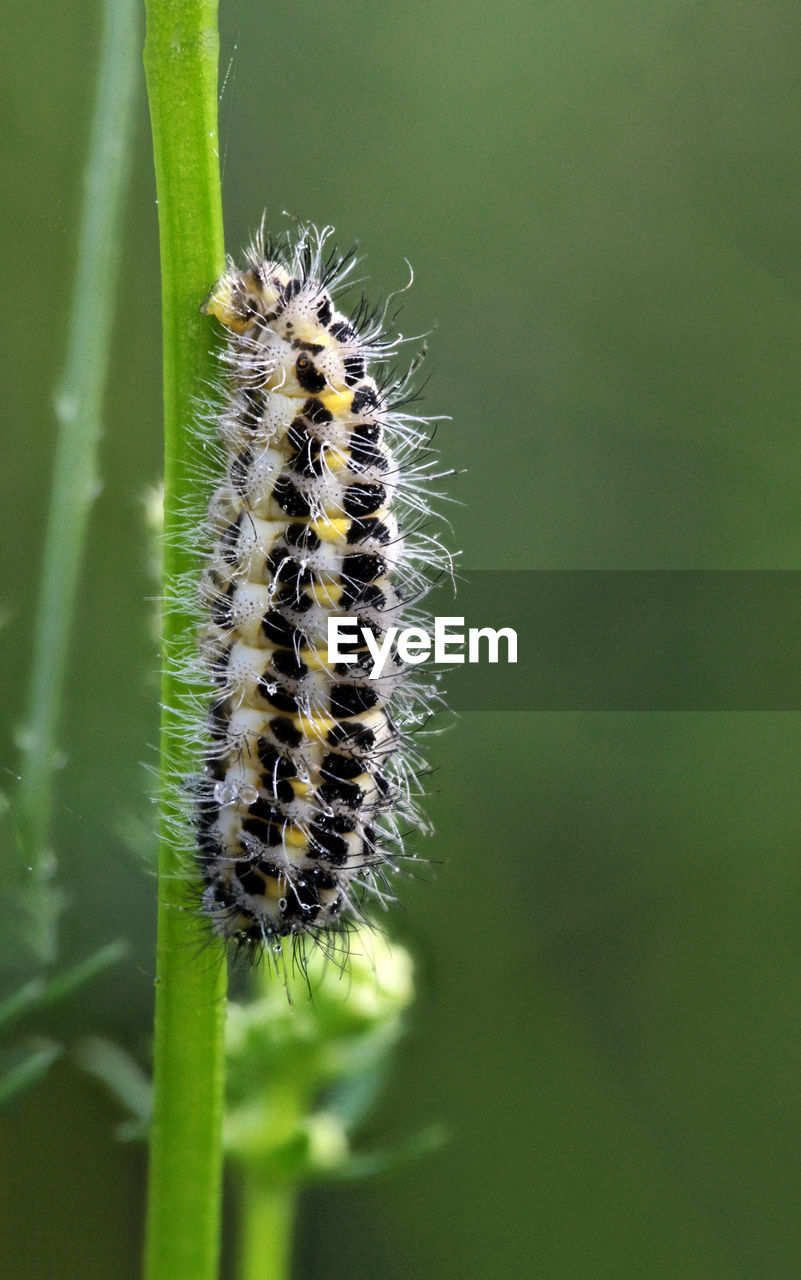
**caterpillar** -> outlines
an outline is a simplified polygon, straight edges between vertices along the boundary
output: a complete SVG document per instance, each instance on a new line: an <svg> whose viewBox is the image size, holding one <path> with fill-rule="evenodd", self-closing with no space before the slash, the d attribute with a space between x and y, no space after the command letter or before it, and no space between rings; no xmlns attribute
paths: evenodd
<svg viewBox="0 0 801 1280"><path fill-rule="evenodd" d="M424 764L414 741L439 697L435 683L393 657L378 679L370 678L372 659L365 643L354 643L351 663L329 661L328 622L331 617L356 617L360 631L380 641L390 625L412 618L434 574L450 570L450 557L427 526L433 474L427 447L431 421L410 413L417 360L400 376L388 366L404 340L387 321L388 306L371 309L363 299L347 316L335 304L358 259L327 247L332 228L299 227L296 236L266 237L263 227L238 268L232 258L200 309L224 326L221 387L210 419L221 446L221 473L208 505L200 596L203 614L199 647L201 672L214 690L207 716L204 769L194 788L194 820L203 912L216 933L250 951L281 950L282 940L330 944L361 918L370 899L385 907L394 897L389 878L403 856L407 833L428 827L418 805Z"/></svg>

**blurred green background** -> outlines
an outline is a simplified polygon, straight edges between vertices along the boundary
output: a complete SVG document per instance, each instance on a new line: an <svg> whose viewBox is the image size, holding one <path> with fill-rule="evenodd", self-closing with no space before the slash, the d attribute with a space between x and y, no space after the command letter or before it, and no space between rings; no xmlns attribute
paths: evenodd
<svg viewBox="0 0 801 1280"><path fill-rule="evenodd" d="M407 256L416 271L401 327L433 333L424 411L453 415L437 432L444 465L463 469L449 514L465 568L801 568L801 205L801 9L783 0L634 3L630 0L386 5L324 0L312 6L223 3L221 142L228 249L237 251L267 208L271 226L284 210L336 227L341 245L358 236L377 290L404 285ZM296 1278L517 1277L612 1280L798 1280L801 1251L801 888L798 793L801 729L798 714L471 714L431 741L434 875L406 881L390 927L417 955L421 996L370 1138L384 1142L442 1118L452 1138L440 1152L381 1184L309 1192L301 1204ZM143 91L97 501L72 656L55 832L69 904L62 924L65 957L124 934L134 958L53 1016L57 1035L106 1034L146 1056L153 978L154 882L128 850L130 831L152 825L147 769L154 761L157 652L152 638L142 494L160 473L159 299L156 210ZM3 107L8 177L0 193L5 238L3 539L2 764L14 773L54 437L50 395L62 365L99 30L97 3L31 1L8 15ZM68 1059L3 1122L0 1212L4 1276L120 1280L139 1275L144 1157L114 1142L115 1109Z"/></svg>

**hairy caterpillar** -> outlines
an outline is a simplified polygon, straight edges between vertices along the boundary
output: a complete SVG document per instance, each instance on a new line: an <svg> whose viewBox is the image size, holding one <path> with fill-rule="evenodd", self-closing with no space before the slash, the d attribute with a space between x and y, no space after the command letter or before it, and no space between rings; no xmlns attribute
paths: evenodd
<svg viewBox="0 0 801 1280"><path fill-rule="evenodd" d="M436 538L425 532L432 464L419 456L428 439L428 420L409 414L411 369L399 378L386 368L403 339L386 330L386 308L370 310L362 300L349 317L336 310L335 300L357 259L325 249L331 231L302 226L296 238L257 238L240 269L231 261L202 306L226 328L221 398L213 419L223 451L224 476L211 497L206 524L209 549L200 584L204 617L200 647L202 670L217 688L210 711L203 775L195 787L196 854L205 887L201 906L217 932L245 947L280 946L282 938L322 940L361 915L363 901L373 898L383 905L393 897L387 876L402 855L407 830L426 827L416 801L422 762L409 736L429 715L437 691L394 657L379 679L370 679L372 658L362 646L353 665L328 661L328 617L354 616L379 641L392 623L410 619L434 572L448 570L451 562Z"/></svg>

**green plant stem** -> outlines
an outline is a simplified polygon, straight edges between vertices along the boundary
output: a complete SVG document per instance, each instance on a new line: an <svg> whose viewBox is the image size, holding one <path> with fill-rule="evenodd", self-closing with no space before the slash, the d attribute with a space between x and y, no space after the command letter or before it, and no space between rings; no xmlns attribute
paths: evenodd
<svg viewBox="0 0 801 1280"><path fill-rule="evenodd" d="M290 1274L290 1260L297 1190L288 1186L275 1185L274 1181L254 1170L248 1169L242 1173L242 1186L243 1196L240 1237L239 1280L287 1280Z"/></svg>
<svg viewBox="0 0 801 1280"><path fill-rule="evenodd" d="M54 398L58 428L52 490L47 523L27 711L21 742L21 780L18 794L17 833L31 891L28 898L32 907L24 938L41 962L50 963L55 957L58 898L51 885L55 861L50 847L53 775L69 645L89 513L98 491L97 458L122 236L121 221L130 168L138 66L139 16L137 0L105 0L99 68L84 185L78 254L65 369Z"/></svg>
<svg viewBox="0 0 801 1280"><path fill-rule="evenodd" d="M224 1070L223 1043L226 973L223 945L215 939L200 947L198 920L187 907L188 848L176 847L176 829L182 829L174 781L197 766L181 722L186 693L174 664L178 648L195 627L190 613L174 607L165 612L162 696L161 787L162 821L159 866L158 945L153 1099L146 1260L146 1280L214 1280L218 1267ZM184 525L194 489L188 438L195 397L201 396L211 369L209 322L201 320L198 307L224 264L217 137L217 81L218 45L216 0L147 0L145 62L156 168L162 278L165 440L165 587L192 567Z"/></svg>

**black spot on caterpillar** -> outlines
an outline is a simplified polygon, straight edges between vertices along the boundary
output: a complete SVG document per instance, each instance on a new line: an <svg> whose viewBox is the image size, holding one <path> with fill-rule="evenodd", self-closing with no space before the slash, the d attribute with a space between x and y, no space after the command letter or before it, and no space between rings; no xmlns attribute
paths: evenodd
<svg viewBox="0 0 801 1280"><path fill-rule="evenodd" d="M395 660L374 680L363 643L353 665L328 661L328 618L349 615L380 639L390 626L420 624L415 608L434 575L450 571L450 557L422 526L429 516L431 464L426 457L429 422L408 412L412 368L400 378L387 368L403 339L386 328L386 312L371 311L362 301L350 317L337 311L335 301L356 261L352 252L341 255L326 248L330 231L304 227L295 238L257 238L240 269L231 261L201 308L226 330L214 427L222 447L221 472L209 505L201 596L204 613L200 647L202 675L217 688L207 719L204 770L192 787L203 911L216 931L247 949L280 948L282 939L324 942L362 916L370 898L383 906L393 897L388 877L403 856L406 833L426 827L417 800L423 764L411 736L428 720L438 695L432 678Z"/></svg>

